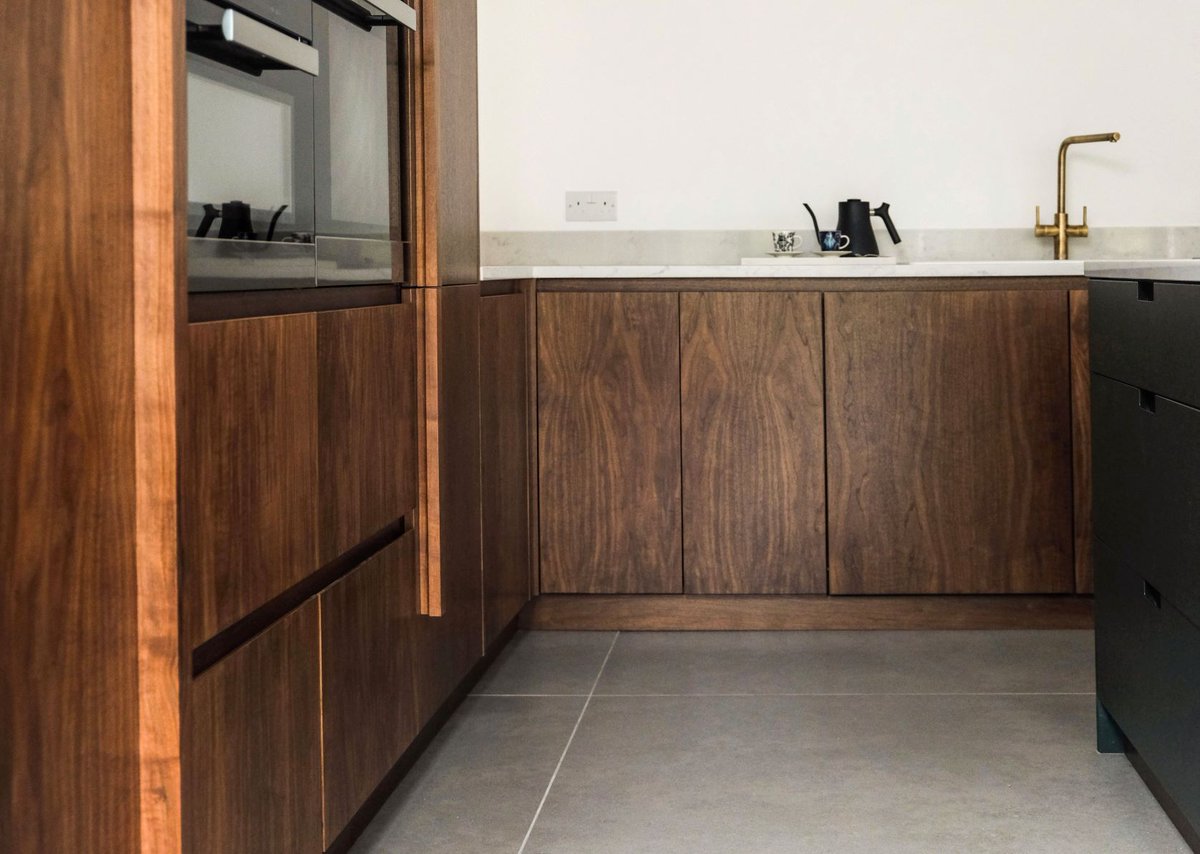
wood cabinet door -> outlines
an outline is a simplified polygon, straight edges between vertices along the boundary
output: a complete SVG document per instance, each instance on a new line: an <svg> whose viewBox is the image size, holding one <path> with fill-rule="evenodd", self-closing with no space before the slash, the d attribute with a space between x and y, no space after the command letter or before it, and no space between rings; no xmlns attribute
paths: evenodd
<svg viewBox="0 0 1200 854"><path fill-rule="evenodd" d="M184 823L189 852L244 852L248 854L318 854L323 851L321 807L321 699L317 601L312 600L201 674L190 685L189 717L186 729Z"/></svg>
<svg viewBox="0 0 1200 854"><path fill-rule="evenodd" d="M544 293L538 295L538 419L541 588L543 593L682 593L678 294L610 293Z"/></svg>
<svg viewBox="0 0 1200 854"><path fill-rule="evenodd" d="M190 326L181 452L182 509L181 514L181 593L190 644L197 645L317 570L317 415L316 318L311 313L194 324Z"/></svg>
<svg viewBox="0 0 1200 854"><path fill-rule="evenodd" d="M681 297L683 502L685 592L701 594L810 594L826 592L825 537L825 470L821 295L816 293L682 293Z"/></svg>
<svg viewBox="0 0 1200 854"><path fill-rule="evenodd" d="M530 598L528 403L527 294L520 292L482 297L480 312L480 367L484 638L485 647L494 641Z"/></svg>
<svg viewBox="0 0 1200 854"><path fill-rule="evenodd" d="M319 415L320 563L327 563L403 516L413 514L417 503L416 362L416 315L413 303L320 313L317 317Z"/></svg>
<svg viewBox="0 0 1200 854"><path fill-rule="evenodd" d="M1058 593L1074 591L1068 305L1066 292L991 291L973 292L833 293L826 295L826 331L830 586L833 594Z"/></svg>
<svg viewBox="0 0 1200 854"><path fill-rule="evenodd" d="M413 627L417 618L415 532L409 531L320 595L323 729L324 844L327 849L418 733L412 652Z"/></svg>

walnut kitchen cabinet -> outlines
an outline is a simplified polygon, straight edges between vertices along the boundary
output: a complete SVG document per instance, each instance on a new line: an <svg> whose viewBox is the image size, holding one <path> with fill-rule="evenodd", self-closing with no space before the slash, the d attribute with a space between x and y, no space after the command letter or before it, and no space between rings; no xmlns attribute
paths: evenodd
<svg viewBox="0 0 1200 854"><path fill-rule="evenodd" d="M192 852L288 852L318 854L324 850L322 839L321 742L321 685L318 604L313 599L195 678L189 687L187 738L189 746L184 764L185 779L184 824L188 838L185 850Z"/></svg>
<svg viewBox="0 0 1200 854"><path fill-rule="evenodd" d="M829 504L829 569L832 594L1021 593L1066 593L1075 591L1068 297L1065 291L994 291L958 292L828 293L825 305Z"/></svg>
<svg viewBox="0 0 1200 854"><path fill-rule="evenodd" d="M809 594L826 592L825 541L825 465L821 294L817 293L682 293L680 307L683 499L683 561L686 592L708 594Z"/></svg>
<svg viewBox="0 0 1200 854"><path fill-rule="evenodd" d="M531 590L530 545L529 435L527 293L517 285L517 289L483 296L480 302L480 388L484 635L484 645L493 643L529 599Z"/></svg>
<svg viewBox="0 0 1200 854"><path fill-rule="evenodd" d="M679 593L683 590L679 381L679 295L672 293L540 293L537 298L538 440L541 592L546 593Z"/></svg>
<svg viewBox="0 0 1200 854"><path fill-rule="evenodd" d="M414 680L413 639L417 617L415 532L410 531L320 594L323 734L324 846L329 847L418 733Z"/></svg>
<svg viewBox="0 0 1200 854"><path fill-rule="evenodd" d="M186 639L191 649L313 573L317 568L317 319L313 313L198 323L190 325L181 470L182 513L181 517L182 599Z"/></svg>
<svg viewBox="0 0 1200 854"><path fill-rule="evenodd" d="M319 459L320 563L327 563L406 515L411 527L417 503L417 467L416 315L414 302L317 314Z"/></svg>

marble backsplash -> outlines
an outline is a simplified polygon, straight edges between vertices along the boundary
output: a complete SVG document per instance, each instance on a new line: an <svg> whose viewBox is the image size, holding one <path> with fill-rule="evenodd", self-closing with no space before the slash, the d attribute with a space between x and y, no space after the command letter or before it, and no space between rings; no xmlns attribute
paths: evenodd
<svg viewBox="0 0 1200 854"><path fill-rule="evenodd" d="M483 232L481 236L481 262L482 266L623 265L738 265L744 257L761 257L771 248L769 231L577 231ZM884 231L876 235L883 253L907 261L971 261L1044 260L1053 258L1052 240L1035 237L1030 229L936 229L903 231L903 243L893 246ZM1200 257L1200 226L1179 227L1148 227L1092 228L1089 238L1071 240L1071 258L1078 260L1169 259ZM809 231L798 232L801 251L815 249L815 236Z"/></svg>

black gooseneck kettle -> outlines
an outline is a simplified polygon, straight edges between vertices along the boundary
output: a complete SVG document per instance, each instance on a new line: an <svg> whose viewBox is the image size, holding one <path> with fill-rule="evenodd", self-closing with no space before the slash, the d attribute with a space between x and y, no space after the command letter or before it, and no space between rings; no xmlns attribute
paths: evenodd
<svg viewBox="0 0 1200 854"><path fill-rule="evenodd" d="M879 256L879 249L871 223L871 216L877 216L882 219L894 244L900 243L901 239L890 216L888 203L882 203L872 211L868 202L858 199L850 199L838 203L838 221L837 230L850 238L847 249L850 254L858 256Z"/></svg>
<svg viewBox="0 0 1200 854"><path fill-rule="evenodd" d="M250 205L240 200L235 200L222 204L219 210L213 204L203 204L204 216L196 230L195 237L203 238L208 236L212 224L217 218L221 220L218 235L218 239L258 240L252 220ZM289 205L284 204L275 211L270 221L266 240L272 242L279 218Z"/></svg>

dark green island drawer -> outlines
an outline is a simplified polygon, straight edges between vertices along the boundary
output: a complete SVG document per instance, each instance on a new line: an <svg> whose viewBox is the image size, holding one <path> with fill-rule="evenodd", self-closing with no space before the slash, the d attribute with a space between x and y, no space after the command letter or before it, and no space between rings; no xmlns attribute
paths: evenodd
<svg viewBox="0 0 1200 854"><path fill-rule="evenodd" d="M1200 827L1200 630L1099 541L1095 544L1097 692L1099 699L1193 827Z"/></svg>
<svg viewBox="0 0 1200 854"><path fill-rule="evenodd" d="M1112 548L1125 563L1134 567L1187 617L1200 622L1200 411L1101 376L1092 377L1094 511L1096 537Z"/></svg>
<svg viewBox="0 0 1200 854"><path fill-rule="evenodd" d="M1089 290L1090 358L1092 371L1193 406L1200 406L1200 323L1200 284L1092 280Z"/></svg>

